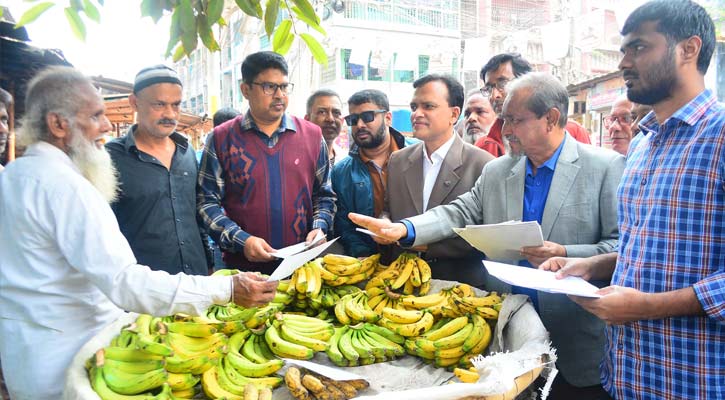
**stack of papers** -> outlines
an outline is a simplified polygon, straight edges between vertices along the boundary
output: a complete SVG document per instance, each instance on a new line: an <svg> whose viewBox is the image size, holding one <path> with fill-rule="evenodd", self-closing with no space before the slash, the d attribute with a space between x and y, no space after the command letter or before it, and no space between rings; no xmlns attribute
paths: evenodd
<svg viewBox="0 0 725 400"><path fill-rule="evenodd" d="M469 225L464 228L453 228L453 230L475 248L483 252L488 259L497 260L515 261L517 260L524 259L519 252L522 247L536 246L543 246L543 237L540 226L537 221L519 222L521 221L510 221L505 223L482 225Z"/></svg>
<svg viewBox="0 0 725 400"><path fill-rule="evenodd" d="M509 284L551 293L555 293L597 298L602 296L595 293L600 289L579 277L569 276L562 279L557 279L554 272L488 261L482 261L489 274Z"/></svg>

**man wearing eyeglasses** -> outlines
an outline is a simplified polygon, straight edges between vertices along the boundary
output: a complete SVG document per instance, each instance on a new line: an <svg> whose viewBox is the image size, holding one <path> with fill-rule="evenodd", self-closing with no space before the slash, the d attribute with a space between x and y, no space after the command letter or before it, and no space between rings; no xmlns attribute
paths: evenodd
<svg viewBox="0 0 725 400"><path fill-rule="evenodd" d="M462 194L468 192L480 176L485 164L494 159L492 155L463 141L454 131L453 127L462 112L464 97L464 90L461 84L450 76L431 74L418 79L412 84L415 89L410 105L412 113L411 120L415 137L423 141L391 155L389 166L389 175L388 205L390 217L394 221L420 214L439 205L448 204ZM482 286L485 278L481 265L482 254L474 249L459 236L430 243L417 248L421 257L427 261L431 268L433 278L463 282L476 286Z"/></svg>
<svg viewBox="0 0 725 400"><path fill-rule="evenodd" d="M610 115L604 117L604 126L608 131L612 145L613 150L625 156L626 156L632 136L632 120L633 103L624 96L619 98L613 103Z"/></svg>
<svg viewBox="0 0 725 400"><path fill-rule="evenodd" d="M333 167L332 178L333 191L337 194L337 211L335 215L335 234L339 235L346 254L357 257L366 256L382 251L370 236L356 231L355 226L346 215L351 212L377 217L382 216L384 211L388 171L388 162L392 153L411 144L418 143L415 139L406 137L392 127L392 117L387 96L383 92L373 89L367 89L354 93L348 100L349 115L344 118L347 125L351 127L353 143L347 157Z"/></svg>
<svg viewBox="0 0 725 400"><path fill-rule="evenodd" d="M487 164L473 188L459 196L449 204L436 207L420 215L408 217L397 223L353 215L350 220L392 241L398 241L405 246L420 246L454 236L452 228L470 225L503 223L512 220L537 221L541 226L544 242L543 246L521 248L521 265L536 267L550 257L560 254L586 256L612 252L618 243L616 190L624 168L624 157L612 151L578 143L565 130L569 97L565 86L551 75L544 73L529 73L512 82L502 110L504 122L503 133L521 148L522 157L502 156ZM506 293L523 293L529 295L551 337L552 344L557 348L559 374L553 386L551 399L609 399L599 381L599 365L604 353L604 324L577 305L565 295L532 291L524 288L513 288L492 277L486 277L486 289Z"/></svg>
<svg viewBox="0 0 725 400"><path fill-rule="evenodd" d="M481 90L483 96L488 97L498 118L490 128L488 135L478 140L475 145L487 151L497 158L508 152L519 153L520 148L517 143L510 143L502 134L503 120L501 116L503 104L507 94L506 85L514 79L532 71L531 64L517 53L503 53L492 57L480 71L480 77L484 84ZM566 130L578 141L582 143L591 143L589 136L585 129L573 121L567 121Z"/></svg>
<svg viewBox="0 0 725 400"><path fill-rule="evenodd" d="M236 268L271 273L279 263L270 253L277 249L305 241L309 242L320 233L324 236L331 227L335 208L335 196L330 185L330 170L327 147L319 126L286 113L288 98L294 87L288 80L288 65L282 56L269 50L247 55L241 68L243 82L240 88L249 105L249 109L244 116L216 128L209 136L202 158L198 180L200 191L197 200L197 208L210 234L221 247L225 264Z"/></svg>
<svg viewBox="0 0 725 400"><path fill-rule="evenodd" d="M198 222L196 210L196 188L197 164L195 152L186 138L176 131L182 97L182 85L175 71L163 65L158 65L141 70L136 76L133 91L128 102L136 113L136 122L123 137L111 141L106 146L118 171L120 187L118 199L111 204L122 232L128 241L139 263L174 274L181 272L196 275L207 275L213 266L213 259L206 235Z"/></svg>

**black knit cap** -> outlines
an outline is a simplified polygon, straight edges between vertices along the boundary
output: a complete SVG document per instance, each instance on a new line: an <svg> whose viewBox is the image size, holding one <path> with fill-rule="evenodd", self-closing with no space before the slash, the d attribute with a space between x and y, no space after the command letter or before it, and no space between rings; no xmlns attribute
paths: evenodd
<svg viewBox="0 0 725 400"><path fill-rule="evenodd" d="M154 66L142 69L136 76L133 88L133 93L136 94L146 87L160 83L174 83L183 86L176 72L172 69L164 65L160 64Z"/></svg>

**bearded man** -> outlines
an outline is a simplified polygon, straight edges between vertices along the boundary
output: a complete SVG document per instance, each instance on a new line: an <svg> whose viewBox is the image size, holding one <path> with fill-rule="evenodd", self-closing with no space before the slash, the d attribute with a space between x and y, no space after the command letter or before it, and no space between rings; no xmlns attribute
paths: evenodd
<svg viewBox="0 0 725 400"><path fill-rule="evenodd" d="M23 157L10 164L0 176L0 276L0 353L10 397L15 400L61 399L66 371L79 348L126 310L157 315L165 315L181 312L199 315L213 304L226 304L231 300L246 307L265 305L273 298L277 285L250 273L228 276L201 277L182 274L173 275L138 264L128 243L121 232L109 204L117 195L116 175L109 156L103 148L103 135L111 130L102 100L88 79L76 70L65 67L54 67L41 72L29 83L25 107L26 112L19 137L28 148Z"/></svg>
<svg viewBox="0 0 725 400"><path fill-rule="evenodd" d="M356 231L354 226L347 216L349 212L378 217L383 215L387 182L388 161L392 153L418 141L405 137L392 127L392 117L387 96L379 90L368 89L354 93L348 100L349 115L345 117L347 125L351 127L353 144L346 158L334 166L332 173L332 187L337 196L337 210L334 221L335 234L339 235L346 254L357 257L366 256L379 252L379 246L367 235Z"/></svg>

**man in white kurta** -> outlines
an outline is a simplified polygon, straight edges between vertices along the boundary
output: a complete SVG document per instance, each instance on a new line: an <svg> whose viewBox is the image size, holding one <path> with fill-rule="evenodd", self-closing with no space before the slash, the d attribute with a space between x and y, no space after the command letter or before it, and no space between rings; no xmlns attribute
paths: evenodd
<svg viewBox="0 0 725 400"><path fill-rule="evenodd" d="M246 306L255 306L271 301L277 283L263 281L250 274L233 277L201 277L155 271L138 264L116 221L107 199L92 181L98 180L93 171L94 157L103 159L106 155L100 140L111 127L104 113L103 102L85 77L73 69L57 68L42 72L29 85L26 108L25 139L31 142L24 156L9 165L0 176L0 333L0 356L11 399L59 399L63 389L65 372L78 349L105 326L119 317L124 310L161 315L179 312L199 314L212 304L223 304L233 299ZM60 105L68 102L68 94L76 106Z"/></svg>

